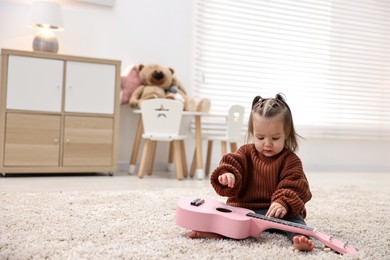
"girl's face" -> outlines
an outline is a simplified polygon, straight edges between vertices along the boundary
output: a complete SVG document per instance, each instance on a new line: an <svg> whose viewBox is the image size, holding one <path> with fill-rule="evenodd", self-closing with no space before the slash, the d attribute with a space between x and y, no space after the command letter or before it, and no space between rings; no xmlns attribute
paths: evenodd
<svg viewBox="0 0 390 260"><path fill-rule="evenodd" d="M263 117L256 113L253 116L253 131L254 143L257 151L263 154L264 156L269 157L276 155L282 151L285 145L286 135L285 136L282 114L280 114L270 118Z"/></svg>

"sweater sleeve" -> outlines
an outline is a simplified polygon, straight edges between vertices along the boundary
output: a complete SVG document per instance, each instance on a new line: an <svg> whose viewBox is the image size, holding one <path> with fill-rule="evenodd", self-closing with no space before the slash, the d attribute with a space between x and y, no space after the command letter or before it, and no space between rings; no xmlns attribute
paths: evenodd
<svg viewBox="0 0 390 260"><path fill-rule="evenodd" d="M244 174L243 174L246 170L246 165L247 165L246 161L247 159L245 155L246 154L247 146L241 146L239 150L234 153L229 153L224 155L221 160L218 167L215 169L211 175L210 181L217 194L228 197L236 196L240 191L242 185ZM235 183L233 188L229 188L220 184L218 180L218 177L223 174L228 172L233 174L235 177Z"/></svg>
<svg viewBox="0 0 390 260"><path fill-rule="evenodd" d="M279 179L279 183L275 191L272 196L271 201L280 203L288 209L288 214L284 217L291 217L297 214L301 214L304 218L306 216L305 203L309 201L312 196L307 179L304 173L303 168L301 161L297 155L291 152L285 159L285 163L281 170Z"/></svg>

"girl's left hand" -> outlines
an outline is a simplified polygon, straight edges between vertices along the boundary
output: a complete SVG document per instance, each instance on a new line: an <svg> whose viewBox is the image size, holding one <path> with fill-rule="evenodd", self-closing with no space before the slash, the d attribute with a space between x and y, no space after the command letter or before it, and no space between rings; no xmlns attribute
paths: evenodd
<svg viewBox="0 0 390 260"><path fill-rule="evenodd" d="M273 202L268 210L266 214L267 217L271 217L280 218L284 217L287 213L287 209L279 203L275 202Z"/></svg>

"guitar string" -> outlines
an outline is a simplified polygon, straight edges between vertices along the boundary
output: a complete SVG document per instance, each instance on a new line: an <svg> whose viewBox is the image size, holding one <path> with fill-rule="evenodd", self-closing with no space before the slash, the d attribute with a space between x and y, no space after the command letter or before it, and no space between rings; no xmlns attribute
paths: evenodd
<svg viewBox="0 0 390 260"><path fill-rule="evenodd" d="M276 223L282 224L284 225L291 226L295 227L312 231L314 230L314 228L304 225L288 221L280 219L269 217L267 217L263 215L255 213L249 213L246 215L252 217L269 221Z"/></svg>

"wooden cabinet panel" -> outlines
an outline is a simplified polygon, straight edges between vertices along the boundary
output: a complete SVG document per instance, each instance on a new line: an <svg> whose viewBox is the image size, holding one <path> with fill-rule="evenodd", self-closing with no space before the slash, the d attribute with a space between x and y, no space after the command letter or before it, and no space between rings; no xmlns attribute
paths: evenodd
<svg viewBox="0 0 390 260"><path fill-rule="evenodd" d="M114 123L112 118L87 117L79 116L65 116L65 122L63 164L65 166L93 166L91 165L107 166L112 165L113 161L113 125Z"/></svg>
<svg viewBox="0 0 390 260"><path fill-rule="evenodd" d="M42 115L14 113L8 113L6 119L5 150L4 165L9 166L59 166L60 131L60 116L54 115Z"/></svg>

